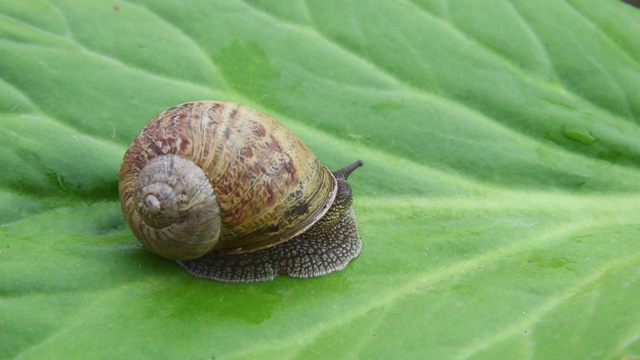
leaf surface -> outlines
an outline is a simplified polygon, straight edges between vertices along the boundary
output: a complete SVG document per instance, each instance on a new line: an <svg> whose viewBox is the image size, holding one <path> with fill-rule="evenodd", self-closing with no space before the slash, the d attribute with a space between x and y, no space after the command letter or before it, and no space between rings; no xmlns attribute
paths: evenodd
<svg viewBox="0 0 640 360"><path fill-rule="evenodd" d="M368 2L364 1L123 1L31 0L0 3L0 154L0 334L0 358L37 359L63 355L68 358L515 358L633 359L640 356L640 194L640 43L637 39L640 10L621 2L492 0L482 2L425 0ZM144 125L158 113L179 103L201 99L237 101L264 111L294 130L326 165L333 170L359 158L366 164L351 176L363 253L342 272L307 281L280 277L266 284L232 285L193 279L173 263L143 251L123 219L117 193L119 167L125 150Z"/></svg>

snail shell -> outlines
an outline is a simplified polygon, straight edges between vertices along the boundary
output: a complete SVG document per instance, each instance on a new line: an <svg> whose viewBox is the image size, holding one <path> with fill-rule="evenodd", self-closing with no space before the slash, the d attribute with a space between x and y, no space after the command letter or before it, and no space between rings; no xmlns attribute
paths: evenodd
<svg viewBox="0 0 640 360"><path fill-rule="evenodd" d="M146 248L160 256L175 260L194 276L229 282L265 281L282 274L298 277L318 276L344 268L359 252L361 247L351 203L351 190L345 179L363 162L358 162L334 173L325 168L297 136L273 118L246 106L227 102L201 101L181 104L160 114L143 129L127 151L121 168L119 193L124 214L133 233Z"/></svg>

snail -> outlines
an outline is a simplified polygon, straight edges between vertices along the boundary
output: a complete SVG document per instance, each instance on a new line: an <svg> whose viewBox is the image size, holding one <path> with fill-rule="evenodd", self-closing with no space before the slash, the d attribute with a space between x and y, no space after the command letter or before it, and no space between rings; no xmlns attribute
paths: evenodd
<svg viewBox="0 0 640 360"><path fill-rule="evenodd" d="M300 138L272 117L241 104L216 101L198 101L185 103L164 111L146 125L125 153L119 176L119 194L123 213L133 233L146 249L162 257L174 260L192 276L224 282L251 282L270 281L280 274L296 278L316 277L344 269L360 252L362 246L352 205L352 191L346 180L353 171L364 163L357 161L334 173L322 165Z"/></svg>

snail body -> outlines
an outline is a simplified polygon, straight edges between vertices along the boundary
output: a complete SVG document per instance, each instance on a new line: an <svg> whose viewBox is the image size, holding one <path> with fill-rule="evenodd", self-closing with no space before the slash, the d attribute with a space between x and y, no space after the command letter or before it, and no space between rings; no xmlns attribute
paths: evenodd
<svg viewBox="0 0 640 360"><path fill-rule="evenodd" d="M295 134L271 117L241 104L211 101L183 103L158 115L142 130L126 152L120 173L119 193L123 212L132 231L145 248L160 256L174 260L193 276L226 282L249 282L270 280L281 274L302 278L318 276L342 269L359 254L361 248L347 176L363 163L359 161L333 173L323 166L302 141Z"/></svg>

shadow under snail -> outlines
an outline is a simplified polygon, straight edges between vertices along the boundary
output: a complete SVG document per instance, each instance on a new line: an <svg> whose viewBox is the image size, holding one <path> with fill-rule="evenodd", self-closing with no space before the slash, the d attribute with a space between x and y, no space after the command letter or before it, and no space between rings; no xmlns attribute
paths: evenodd
<svg viewBox="0 0 640 360"><path fill-rule="evenodd" d="M352 192L347 180L352 171L364 164L357 161L334 173L322 165L300 138L270 116L240 104L211 100L185 103L164 111L145 126L126 152L119 176L119 196L126 219L136 238L150 251L160 256L174 260L192 276L224 282L254 282L271 280L280 274L298 278L316 277L341 270L360 253L361 245L352 204Z"/></svg>

